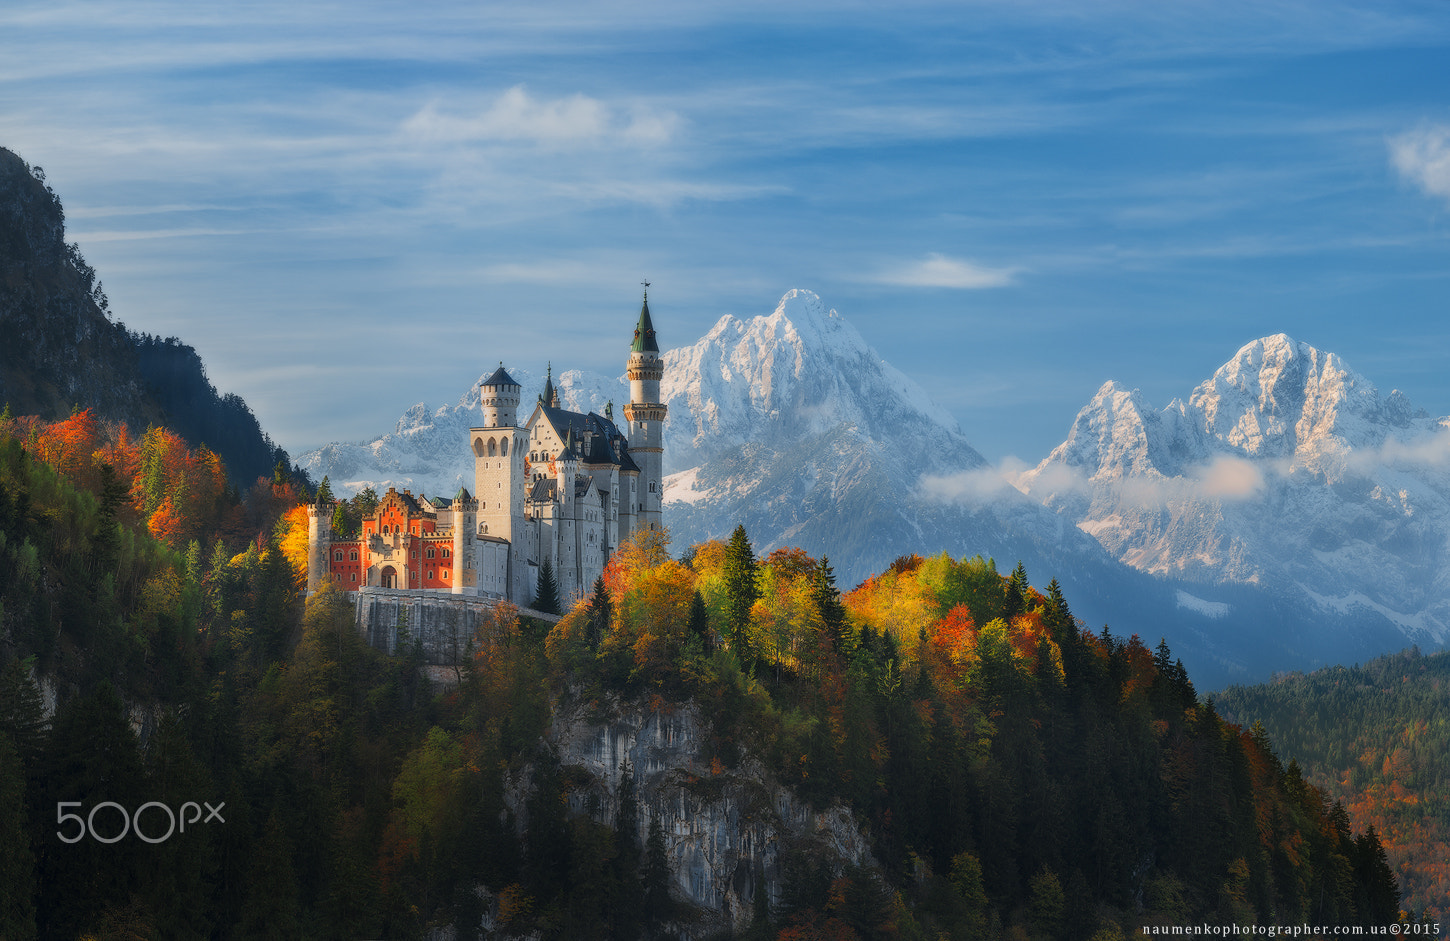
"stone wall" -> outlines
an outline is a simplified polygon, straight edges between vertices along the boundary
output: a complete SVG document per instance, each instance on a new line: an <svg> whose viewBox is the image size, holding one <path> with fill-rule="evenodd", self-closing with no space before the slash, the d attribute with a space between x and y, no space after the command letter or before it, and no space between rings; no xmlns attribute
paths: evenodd
<svg viewBox="0 0 1450 941"><path fill-rule="evenodd" d="M480 622L485 619L499 602L497 598L462 596L444 592L367 588L349 594L356 607L355 623L360 634L375 648L389 654L407 653L400 649L400 629L406 629L409 644L414 640L421 642L424 662L429 666L450 667L466 662L473 657L472 639ZM559 617L521 608L519 614L556 622Z"/></svg>

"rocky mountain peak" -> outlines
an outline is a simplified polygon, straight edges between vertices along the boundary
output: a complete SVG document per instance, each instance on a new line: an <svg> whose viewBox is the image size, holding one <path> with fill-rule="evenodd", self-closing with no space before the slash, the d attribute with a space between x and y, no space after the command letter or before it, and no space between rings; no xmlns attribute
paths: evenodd
<svg viewBox="0 0 1450 941"><path fill-rule="evenodd" d="M745 442L782 443L847 427L872 440L885 443L903 435L944 438L953 458L978 466L985 462L962 440L959 425L917 383L881 359L852 325L809 290L795 289L786 293L772 313L743 320L727 314L695 345L666 353L662 395L672 404L666 427L666 468L671 472L686 469Z"/></svg>
<svg viewBox="0 0 1450 941"><path fill-rule="evenodd" d="M1402 395L1383 402L1372 383L1348 367L1340 357L1278 333L1247 344L1194 391L1187 406L1197 414L1204 433L1245 456L1288 457L1307 449L1317 451L1378 446L1390 428L1407 426L1414 412Z"/></svg>

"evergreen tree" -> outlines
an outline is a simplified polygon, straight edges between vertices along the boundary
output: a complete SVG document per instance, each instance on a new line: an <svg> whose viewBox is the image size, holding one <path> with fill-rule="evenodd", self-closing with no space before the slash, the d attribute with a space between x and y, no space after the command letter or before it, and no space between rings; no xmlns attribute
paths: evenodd
<svg viewBox="0 0 1450 941"><path fill-rule="evenodd" d="M68 836L78 835L82 821L88 825L84 837L40 859L38 925L42 936L73 938L110 908L124 906L140 886L144 868L138 865L139 840L124 838L112 843L102 842L125 832L121 814L140 807L148 798L138 745L120 696L109 682L103 682L91 693L70 701L58 714L45 751L45 807L56 808L63 802L79 804L68 809L86 819L66 821L62 831ZM121 807L93 810L108 801Z"/></svg>
<svg viewBox="0 0 1450 941"><path fill-rule="evenodd" d="M849 631L846 612L835 584L834 576L827 557L823 556L813 573L812 600L821 618L827 637L838 652L846 652L848 647Z"/></svg>
<svg viewBox="0 0 1450 941"><path fill-rule="evenodd" d="M588 624L588 639L591 649L598 650L604 637L610 632L612 620L612 606L609 593L601 576L596 578L590 603L590 612Z"/></svg>
<svg viewBox="0 0 1450 941"><path fill-rule="evenodd" d="M1365 832L1354 840L1355 856L1353 862L1356 880L1360 887L1359 906L1360 923L1364 926L1385 925L1398 921L1400 898L1399 888L1374 826L1370 825Z"/></svg>
<svg viewBox="0 0 1450 941"><path fill-rule="evenodd" d="M25 773L33 779L37 775L48 729L40 693L30 675L30 663L13 656L0 673L0 733L8 736Z"/></svg>
<svg viewBox="0 0 1450 941"><path fill-rule="evenodd" d="M691 634L700 640L704 654L708 656L713 652L714 646L713 639L708 620L708 613L702 596L697 588L693 594L689 617L689 627Z"/></svg>
<svg viewBox="0 0 1450 941"><path fill-rule="evenodd" d="M330 486L329 476L325 475L318 489L316 496L315 503L320 506L325 506L330 505L336 501Z"/></svg>
<svg viewBox="0 0 1450 941"><path fill-rule="evenodd" d="M1023 563L1019 560L1010 577L1006 589L1004 620L1010 622L1014 618L1026 612L1029 604L1029 584Z"/></svg>
<svg viewBox="0 0 1450 941"><path fill-rule="evenodd" d="M343 503L339 502L334 508L331 518L330 527L334 535L343 538L351 538L353 530ZM323 483L326 484L326 478Z"/></svg>
<svg viewBox="0 0 1450 941"><path fill-rule="evenodd" d="M619 938L633 938L639 935L644 897L644 888L641 878L642 851L639 841L639 805L632 767L625 758L620 765L620 784L614 832L615 857L614 862L614 896L610 905L612 936Z"/></svg>
<svg viewBox="0 0 1450 941"><path fill-rule="evenodd" d="M364 518L374 513L380 501L375 489L369 486L362 489L353 499L353 505L360 518Z"/></svg>
<svg viewBox="0 0 1450 941"><path fill-rule="evenodd" d="M560 613L557 583L552 561L546 556L540 568L537 583L533 607L538 611L549 614L556 614Z"/></svg>
<svg viewBox="0 0 1450 941"><path fill-rule="evenodd" d="M752 607L759 598L758 572L752 548L743 525L737 525L727 546L724 568L727 621L733 647L742 664L747 663L750 658L748 635Z"/></svg>
<svg viewBox="0 0 1450 941"><path fill-rule="evenodd" d="M0 887L0 938L29 941L37 936L35 902L35 864L27 822L26 783L17 751L4 730L0 730Z"/></svg>
<svg viewBox="0 0 1450 941"><path fill-rule="evenodd" d="M291 843L278 814L274 811L268 821L264 834L252 858L248 879L248 899L241 915L240 933L244 937L262 937L282 939L303 938L296 874Z"/></svg>
<svg viewBox="0 0 1450 941"><path fill-rule="evenodd" d="M666 843L660 816L656 814L651 817L646 848L643 878L643 913L646 926L657 931L663 922L672 916L672 904L669 891L671 877Z"/></svg>

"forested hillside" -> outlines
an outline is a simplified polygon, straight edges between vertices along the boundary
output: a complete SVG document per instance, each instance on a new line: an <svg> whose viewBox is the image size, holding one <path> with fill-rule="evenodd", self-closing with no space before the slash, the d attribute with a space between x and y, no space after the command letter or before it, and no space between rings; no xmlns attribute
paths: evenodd
<svg viewBox="0 0 1450 941"><path fill-rule="evenodd" d="M982 560L908 557L843 597L826 562L789 549L756 560L745 532L671 556L663 539L627 544L593 592L551 630L501 607L472 639L476 656L446 690L430 687L415 655L388 659L362 644L343 596L326 590L303 606L298 588L304 494L282 475L238 498L215 457L158 428L139 441L83 412L62 423L6 418L0 438L0 873L8 890L0 937L422 937L429 927L454 923L470 938L483 920L512 936L642 937L686 934L697 916L681 906L661 840L640 838L647 809L631 798L615 813L569 813L567 797L590 783L552 751L549 719L560 702L591 704L605 722L612 701L656 711L691 702L712 725L688 793L711 800L713 778L756 763L818 808L843 801L868 834L877 865L843 869L812 855L789 855L742 933L779 938L1121 938L1135 926L1209 920L1384 925L1398 914L1398 890L1374 834L1352 835L1346 814L1275 757L1264 734L1228 724L1203 702L1168 649L1082 629L1054 583L1039 593L1020 568L1005 578ZM155 844L117 832L146 803L225 805L224 822L198 823ZM165 813L151 809L145 833L165 832Z"/></svg>
<svg viewBox="0 0 1450 941"><path fill-rule="evenodd" d="M1445 757L1450 754L1450 652L1424 656L1414 649L1351 667L1331 667L1308 674L1287 675L1270 683L1228 689L1220 700L1224 712L1243 722L1261 722L1283 754L1297 762L1306 778L1345 806L1356 826L1375 829L1403 886L1406 906L1443 914L1450 911L1450 766Z"/></svg>
<svg viewBox="0 0 1450 941"><path fill-rule="evenodd" d="M153 424L164 425L196 446L204 444L225 458L237 486L247 486L287 456L266 435L246 404L235 395L221 395L209 381L197 352L179 340L130 332L123 323L113 322L103 285L74 242L67 244L63 206L39 167L32 168L13 152L0 147L0 336L0 403L8 403L16 414L62 419L77 407L91 409L98 418L128 423L136 436Z"/></svg>

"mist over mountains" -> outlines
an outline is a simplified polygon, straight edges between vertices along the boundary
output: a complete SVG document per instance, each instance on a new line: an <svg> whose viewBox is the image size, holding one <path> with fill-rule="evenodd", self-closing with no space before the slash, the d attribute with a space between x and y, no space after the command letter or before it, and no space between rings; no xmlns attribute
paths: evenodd
<svg viewBox="0 0 1450 941"><path fill-rule="evenodd" d="M1330 662L1360 660L1414 643L1437 647L1446 635L1450 590L1443 566L1450 512L1445 423L1415 409L1397 392L1384 397L1337 358L1279 335L1252 342L1183 401L1156 412L1131 391L1109 381L1077 417L1065 442L1037 466L1010 483L968 443L957 423L912 380L879 357L852 326L810 291L792 290L768 316L722 317L702 339L665 353L666 518L677 550L745 525L760 554L790 544L829 558L845 587L911 553L983 554L1006 570L1021 560L1037 586L1057 577L1088 624L1168 642L1206 688ZM349 493L368 485L450 495L473 479L465 432L479 420L477 384L451 406L414 405L388 433L368 443L328 445L299 459L316 480L328 474L335 492ZM564 406L587 412L628 401L624 379L570 370L554 378ZM544 385L537 371L509 366L528 402Z"/></svg>
<svg viewBox="0 0 1450 941"><path fill-rule="evenodd" d="M1145 572L1202 585L1254 585L1277 592L1307 607L1368 622L1387 622L1411 641L1438 647L1450 632L1450 584L1447 580L1447 535L1450 531L1450 436L1446 419L1433 419L1396 391L1382 397L1372 383L1336 356L1280 334L1250 342L1188 396L1155 411L1135 392L1107 382L1079 413L1066 441L1018 481L1023 488L1091 534L1117 559Z"/></svg>

